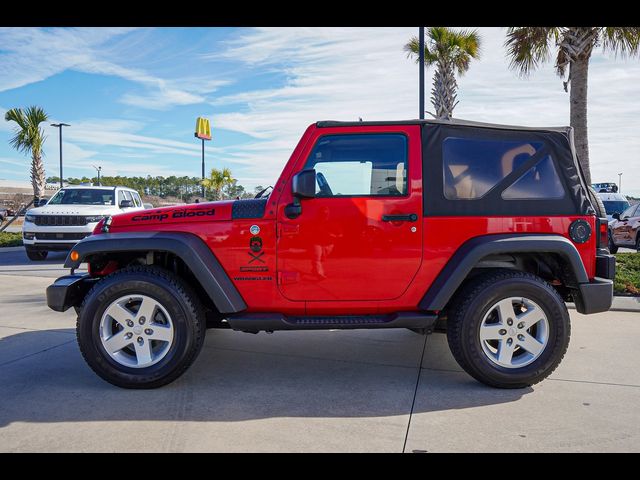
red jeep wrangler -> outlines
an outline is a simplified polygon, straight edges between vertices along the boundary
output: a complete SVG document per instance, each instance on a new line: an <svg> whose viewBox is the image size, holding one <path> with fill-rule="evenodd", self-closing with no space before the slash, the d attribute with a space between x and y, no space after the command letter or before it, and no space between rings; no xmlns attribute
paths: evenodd
<svg viewBox="0 0 640 480"><path fill-rule="evenodd" d="M76 244L64 264L73 271L47 288L48 305L57 312L76 307L78 344L89 366L106 381L125 388L153 388L172 382L190 366L202 347L206 328L219 327L254 333L279 330L406 328L422 333L445 329L451 350L459 364L476 379L494 387L521 388L543 380L556 368L568 348L570 323L565 301L574 301L579 313L608 311L612 302L615 259L607 250L607 218L584 181L574 152L571 128L525 128L457 121L416 120L396 122L319 122L308 127L268 197L146 210L104 218L91 236ZM73 275L80 262L88 263L88 275Z"/></svg>

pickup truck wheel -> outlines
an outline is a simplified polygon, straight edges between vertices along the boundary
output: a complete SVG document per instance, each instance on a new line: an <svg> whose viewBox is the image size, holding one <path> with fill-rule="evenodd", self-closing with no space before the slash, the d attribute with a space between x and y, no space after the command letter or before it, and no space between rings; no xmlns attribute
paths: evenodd
<svg viewBox="0 0 640 480"><path fill-rule="evenodd" d="M26 254L29 259L33 261L43 261L47 258L48 254L48 251L44 251L32 249L25 247Z"/></svg>
<svg viewBox="0 0 640 480"><path fill-rule="evenodd" d="M523 388L539 382L551 374L561 361L568 347L570 334L570 321L566 305L555 289L542 279L526 272L499 270L478 276L472 280L456 298L449 309L447 336L451 351L460 366L475 379L490 386L501 388Z"/></svg>
<svg viewBox="0 0 640 480"><path fill-rule="evenodd" d="M613 238L610 230L608 233L608 248L610 253L613 254L617 253L618 249L618 248L613 241Z"/></svg>
<svg viewBox="0 0 640 480"><path fill-rule="evenodd" d="M96 284L87 295L80 309L77 324L77 338L80 349L89 366L102 378L108 382L123 388L155 388L170 383L184 373L200 352L205 336L205 317L203 308L196 295L181 279L161 268L145 266L136 266L117 271Z"/></svg>

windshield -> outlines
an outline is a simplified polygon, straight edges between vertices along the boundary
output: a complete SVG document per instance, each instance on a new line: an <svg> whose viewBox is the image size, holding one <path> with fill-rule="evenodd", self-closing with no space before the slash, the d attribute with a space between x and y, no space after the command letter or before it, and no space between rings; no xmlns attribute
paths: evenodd
<svg viewBox="0 0 640 480"><path fill-rule="evenodd" d="M105 189L61 189L56 194L49 202L48 205L115 205L114 196L114 191Z"/></svg>
<svg viewBox="0 0 640 480"><path fill-rule="evenodd" d="M611 215L616 212L620 213L630 206L629 202L625 201L603 201L607 215Z"/></svg>

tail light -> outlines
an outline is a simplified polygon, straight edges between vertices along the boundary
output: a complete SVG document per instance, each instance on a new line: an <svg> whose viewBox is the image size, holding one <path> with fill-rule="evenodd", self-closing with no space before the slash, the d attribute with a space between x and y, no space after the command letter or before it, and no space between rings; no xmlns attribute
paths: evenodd
<svg viewBox="0 0 640 480"><path fill-rule="evenodd" d="M597 248L606 248L608 245L608 218L596 218L596 224L598 233L597 240Z"/></svg>

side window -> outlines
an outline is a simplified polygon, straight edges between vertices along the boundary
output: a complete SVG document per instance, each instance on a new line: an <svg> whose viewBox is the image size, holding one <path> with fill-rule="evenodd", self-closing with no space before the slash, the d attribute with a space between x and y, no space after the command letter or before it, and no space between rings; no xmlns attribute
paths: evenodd
<svg viewBox="0 0 640 480"><path fill-rule="evenodd" d="M636 208L637 210L638 205L632 205L623 212L620 216L621 219L626 217L630 217L634 216L635 212Z"/></svg>
<svg viewBox="0 0 640 480"><path fill-rule="evenodd" d="M329 135L319 138L307 160L305 169L315 169L317 173L317 196L401 196L407 194L407 177L408 145L406 135L395 134L359 134Z"/></svg>
<svg viewBox="0 0 640 480"><path fill-rule="evenodd" d="M124 194L122 190L118 190L117 201L117 205L119 206L122 201L125 200Z"/></svg>
<svg viewBox="0 0 640 480"><path fill-rule="evenodd" d="M132 192L133 197L135 206L137 207L141 207L142 205L141 199L138 193L136 192Z"/></svg>
<svg viewBox="0 0 640 480"><path fill-rule="evenodd" d="M124 190L123 192L125 199L133 203L131 204L134 205L133 200L131 193L131 192Z"/></svg>
<svg viewBox="0 0 640 480"><path fill-rule="evenodd" d="M450 200L459 200L480 199L507 176L536 154L543 146L543 142L533 142L488 140L452 137L448 137L443 142L442 150L443 160L444 190L445 197ZM559 188L562 189L552 162L548 162L546 169L542 168L535 172L529 171L521 178L522 182L516 187L505 198L523 198L519 195L529 195L532 189L536 188L543 173L552 172L550 176L557 180ZM541 160L532 170L540 166ZM553 185L550 190L557 190Z"/></svg>
<svg viewBox="0 0 640 480"><path fill-rule="evenodd" d="M502 199L559 199L564 197L565 192L555 167L551 156L547 155L504 191L502 194Z"/></svg>

